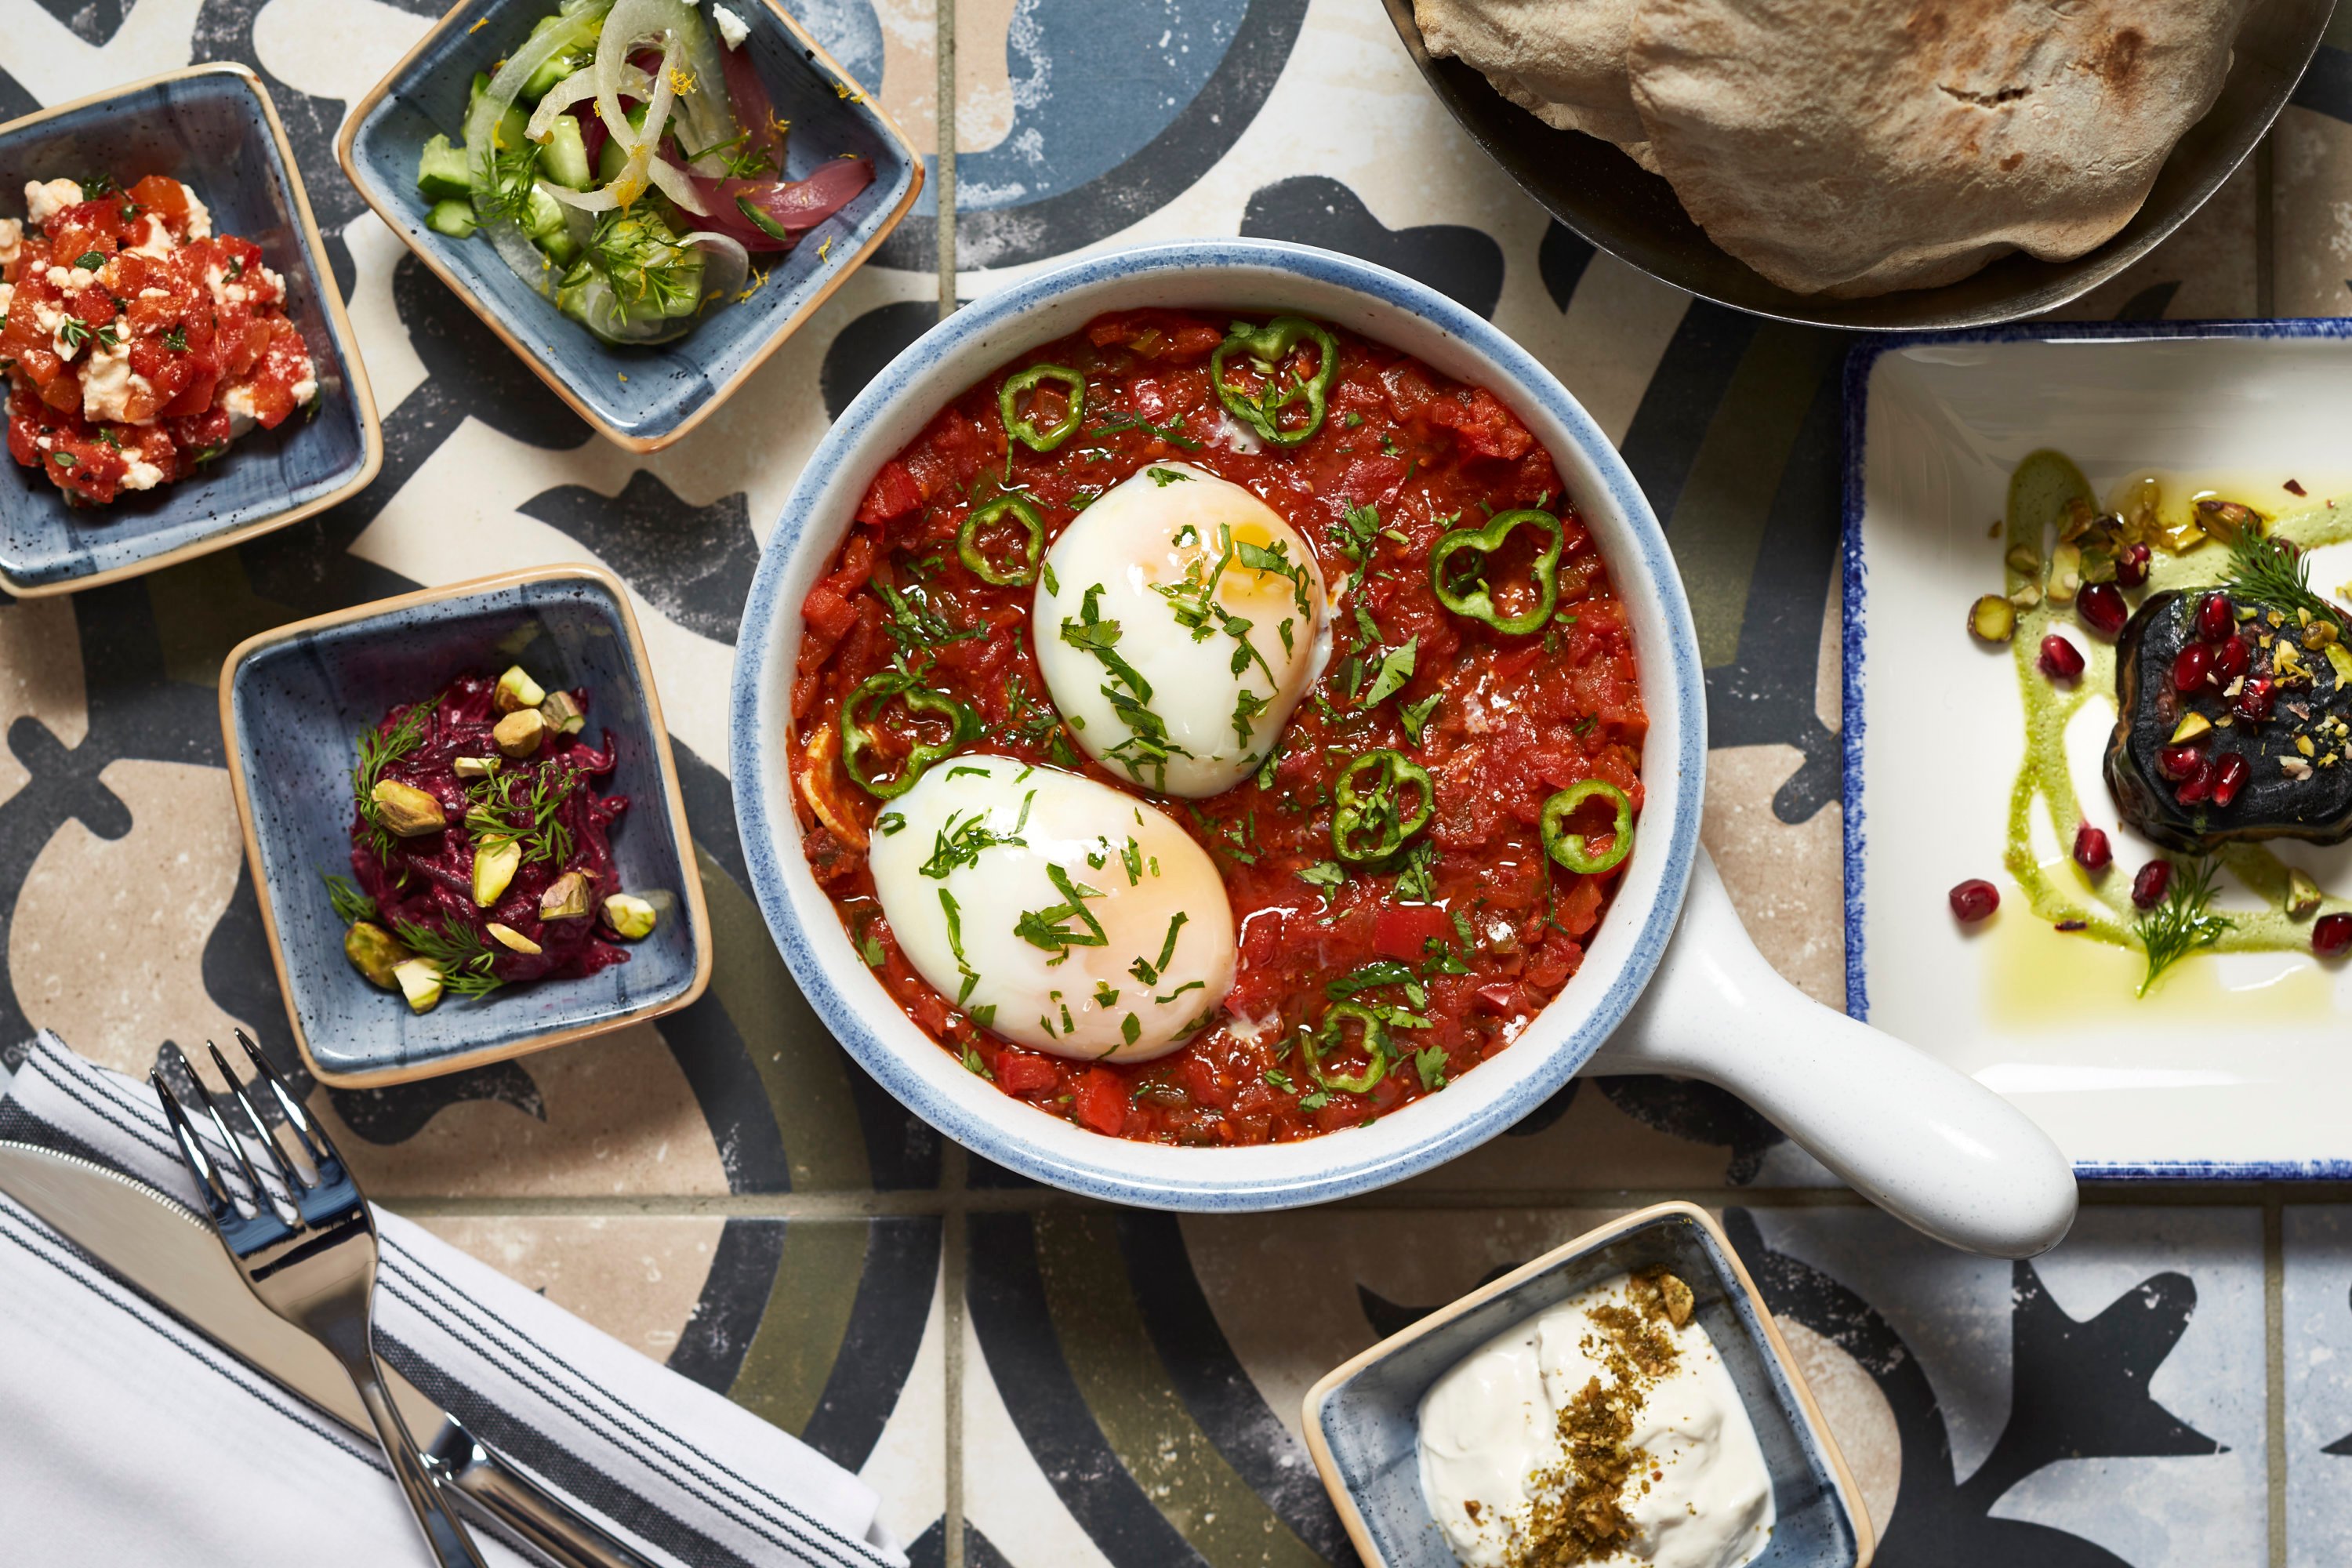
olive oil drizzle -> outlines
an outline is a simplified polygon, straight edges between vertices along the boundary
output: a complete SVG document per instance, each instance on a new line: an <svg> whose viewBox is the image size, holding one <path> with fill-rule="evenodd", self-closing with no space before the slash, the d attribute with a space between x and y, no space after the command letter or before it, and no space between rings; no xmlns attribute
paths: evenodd
<svg viewBox="0 0 2352 1568"><path fill-rule="evenodd" d="M2084 633L2071 602L2055 605L2046 596L2019 611L2010 652L2019 682L2025 723L2025 752L2011 792L2004 865L2024 891L2034 917L2055 925L2081 922L2074 933L2126 949L2143 952L2128 868L2119 865L2088 882L2069 858L2047 866L2037 859L2031 831L2034 801L2044 802L2060 846L2071 845L2084 819L2065 748L2067 728L2086 703L2116 691L2116 646ZM2284 912L2289 870L2274 853L2258 844L2231 844L2215 852L2215 863L2266 908L2221 908L2232 923L2205 952L2307 952L2314 921L2352 904L2330 896L2316 913L2294 921ZM2029 455L2011 476L2003 547L2005 556L2021 546L2046 563L2058 539L2058 527L2077 501L2099 510L2098 497L2077 466L2061 453L2045 449ZM2220 543L2208 542L2182 553L2156 549L2144 593L2221 585L2231 573L2231 554ZM2267 531L2306 549L2352 541L2352 514L2320 504L2276 518ZM2085 668L2071 686L2052 681L2036 668L2042 638L2063 628L2084 654ZM2041 571L2024 572L2004 561L2004 592L2042 585ZM2189 857L2171 856L2179 877L2194 867Z"/></svg>

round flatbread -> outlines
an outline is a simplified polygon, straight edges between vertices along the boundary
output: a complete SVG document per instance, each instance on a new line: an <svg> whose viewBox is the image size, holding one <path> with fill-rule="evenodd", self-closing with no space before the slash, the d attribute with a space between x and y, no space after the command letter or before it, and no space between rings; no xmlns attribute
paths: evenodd
<svg viewBox="0 0 2352 1568"><path fill-rule="evenodd" d="M1720 247L1783 288L1849 298L1951 282L2012 247L2051 259L2076 257L2112 237L2139 207L2175 142L2207 110L2221 87L2245 0L1638 0L1627 51L1631 89L1654 158L1690 215Z"/></svg>
<svg viewBox="0 0 2352 1568"><path fill-rule="evenodd" d="M1415 16L1428 51L1433 57L1454 56L1484 74L1501 94L1558 129L1579 131L1622 145L1641 142L1645 135L1627 80L1627 42L1636 0L1415 0Z"/></svg>

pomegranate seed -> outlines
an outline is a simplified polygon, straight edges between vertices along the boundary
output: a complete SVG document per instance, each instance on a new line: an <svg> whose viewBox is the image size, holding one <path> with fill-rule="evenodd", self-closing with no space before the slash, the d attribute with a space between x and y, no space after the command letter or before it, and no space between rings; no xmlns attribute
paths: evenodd
<svg viewBox="0 0 2352 1568"><path fill-rule="evenodd" d="M2242 754L2234 752L2224 753L2217 760L2212 784L2212 802L2218 807L2227 808L2245 784L2250 773L2248 763Z"/></svg>
<svg viewBox="0 0 2352 1568"><path fill-rule="evenodd" d="M2312 933L2312 945L2315 954L2331 957L2342 953L2352 945L2352 914L2339 912L2322 917L2315 922Z"/></svg>
<svg viewBox="0 0 2352 1568"><path fill-rule="evenodd" d="M2212 666L2218 676L2225 681L2243 674L2251 662L2251 648L2243 639L2232 636L2218 645L2213 656Z"/></svg>
<svg viewBox="0 0 2352 1568"><path fill-rule="evenodd" d="M2200 761L2194 772L2179 784L2175 798L2183 805L2200 805L2210 799L2213 792L2218 769L2212 759L2207 758Z"/></svg>
<svg viewBox="0 0 2352 1568"><path fill-rule="evenodd" d="M2158 858L2146 863L2135 876L2132 889L2132 900L2135 906L2142 910L2151 909L2163 901L2167 894L2173 870L2172 865L2168 860Z"/></svg>
<svg viewBox="0 0 2352 1568"><path fill-rule="evenodd" d="M1953 913L1962 922L1972 923L1987 919L1998 908L2000 898L1997 889L1988 881L1973 878L1959 883L1951 889L1948 898Z"/></svg>
<svg viewBox="0 0 2352 1568"><path fill-rule="evenodd" d="M2149 546L2142 542L2126 546L2116 556L2116 582L2124 587L2137 587L2146 584L2149 575L2152 552Z"/></svg>
<svg viewBox="0 0 2352 1568"><path fill-rule="evenodd" d="M2165 747L2158 753L2158 769L2166 778L2176 782L2187 779L2193 774L2203 760L2203 752L2197 744L2186 742Z"/></svg>
<svg viewBox="0 0 2352 1568"><path fill-rule="evenodd" d="M2102 830L2086 823L2079 826L2073 850L2074 858L2084 869L2093 872L2103 871L2112 861L2112 852L2108 836Z"/></svg>
<svg viewBox="0 0 2352 1568"><path fill-rule="evenodd" d="M2211 651L2202 644L2190 644L2183 648L2176 659L2173 670L2174 688L2182 693L2196 690L2203 685L2210 669Z"/></svg>
<svg viewBox="0 0 2352 1568"><path fill-rule="evenodd" d="M2120 591L2113 584L2095 584L2084 587L2077 595L2076 605L2079 616L2088 627L2102 637L2111 640L2119 636L2128 617L2128 611Z"/></svg>
<svg viewBox="0 0 2352 1568"><path fill-rule="evenodd" d="M2254 677L2243 681L2234 705L2237 713L2249 721L2260 721L2270 717L2274 700L2274 685L2269 678Z"/></svg>
<svg viewBox="0 0 2352 1568"><path fill-rule="evenodd" d="M2235 621L2231 602L2226 594L2217 592L2209 595L2200 602L2197 614L2197 629L2200 638L2209 643L2218 643L2230 637L2234 629Z"/></svg>
<svg viewBox="0 0 2352 1568"><path fill-rule="evenodd" d="M2067 638L2054 633L2045 637L2040 646L2039 668L2053 681L2072 681L2081 675L2084 668L2084 657Z"/></svg>

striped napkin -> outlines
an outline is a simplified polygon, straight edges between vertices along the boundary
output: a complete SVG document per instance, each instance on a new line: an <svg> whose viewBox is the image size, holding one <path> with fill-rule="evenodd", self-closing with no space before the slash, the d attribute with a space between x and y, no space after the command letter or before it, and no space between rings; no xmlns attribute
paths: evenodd
<svg viewBox="0 0 2352 1568"><path fill-rule="evenodd" d="M0 1560L57 1567L233 1563L267 1568L415 1568L427 1560L411 1517L372 1439L343 1428L148 1300L12 1201L0 1200ZM697 1567L904 1568L907 1559L877 1521L878 1498L848 1471L727 1400L656 1363L404 1220L377 1209L382 1252L374 1331L379 1354L509 1459L599 1516L653 1561ZM194 1210L196 1197L150 1088L84 1062L45 1030L0 1098L0 1137L89 1159L151 1185ZM497 1568L520 1568L538 1560L480 1529L476 1536Z"/></svg>

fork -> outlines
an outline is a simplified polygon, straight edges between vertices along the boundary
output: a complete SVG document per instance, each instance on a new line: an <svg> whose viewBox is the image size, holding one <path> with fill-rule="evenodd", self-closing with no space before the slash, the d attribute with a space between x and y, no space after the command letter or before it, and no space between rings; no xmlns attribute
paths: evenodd
<svg viewBox="0 0 2352 1568"><path fill-rule="evenodd" d="M313 1173L308 1180L295 1168L217 1046L206 1042L212 1061L281 1181L289 1202L284 1212L215 1097L174 1044L163 1047L193 1084L223 1150L232 1156L252 1196L252 1215L242 1212L212 1150L198 1135L187 1110L158 1068L150 1079L216 1231L254 1295L280 1318L309 1333L336 1356L352 1381L375 1428L378 1438L439 1568L484 1568L482 1557L434 1478L384 1387L372 1343L372 1307L379 1246L370 1211L324 1131L308 1114L242 1029L234 1037L293 1134Z"/></svg>

